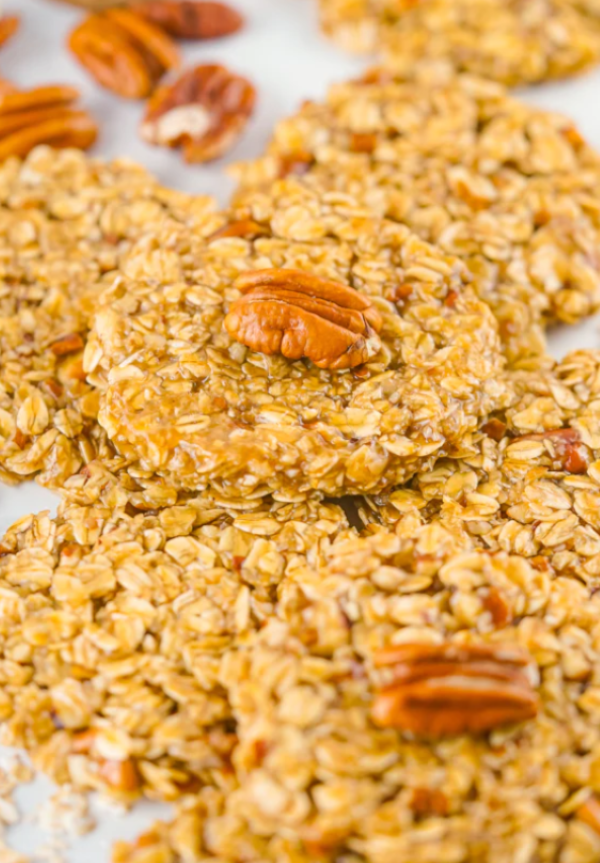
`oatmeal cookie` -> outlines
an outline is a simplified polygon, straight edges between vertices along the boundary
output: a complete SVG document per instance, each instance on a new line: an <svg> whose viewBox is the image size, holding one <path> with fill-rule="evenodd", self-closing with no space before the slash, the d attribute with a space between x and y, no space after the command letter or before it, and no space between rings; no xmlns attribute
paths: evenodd
<svg viewBox="0 0 600 863"><path fill-rule="evenodd" d="M108 163L85 157L80 151L53 151L42 146L22 161L11 158L0 167L0 479L12 483L38 475L43 484L59 486L84 463L105 453L105 442L96 421L98 398L86 381L81 361L90 319L102 290L118 276L119 260L131 243L150 230L156 237L171 222L192 227L213 207L207 198L195 198L163 188L141 168L125 160Z"/></svg>
<svg viewBox="0 0 600 863"><path fill-rule="evenodd" d="M322 557L333 536L347 530L344 514L338 506L319 504L240 503L227 509L207 495L144 513L132 506L132 492L101 464L93 462L66 484L65 497L55 518L45 514L24 517L0 540L0 714L2 743L26 748L35 766L61 784L70 783L81 789L97 789L127 804L141 795L170 800L208 784L226 788L233 783L230 758L235 742L235 726L218 673L220 659L236 638L242 639L274 613L278 586L285 573Z"/></svg>
<svg viewBox="0 0 600 863"><path fill-rule="evenodd" d="M432 0L319 0L322 28L343 48L356 52L378 52L384 55L386 63L401 72L411 71L424 60L442 60L450 62L456 71L474 73L513 87L573 75L598 62L600 55L600 38L594 19L585 14L585 5L563 0Z"/></svg>
<svg viewBox="0 0 600 863"><path fill-rule="evenodd" d="M238 741L231 756L238 783L236 791L219 795L204 792L184 803L173 825L159 825L132 846L119 845L114 856L117 863L139 863L151 850L176 863L190 859L292 863L345 860L396 863L442 860L509 863L521 859L593 863L600 850L600 835L594 827L600 735L598 728L597 643L600 594L574 572L539 567L517 555L475 549L469 536L438 524L419 525L415 517L400 531L379 530L371 537L342 537L330 546L324 567L299 569L281 586L277 617L223 658L220 675L236 720ZM489 611L492 592L513 597L514 617L500 618Z"/></svg>
<svg viewBox="0 0 600 863"><path fill-rule="evenodd" d="M170 242L140 244L122 265L123 279L104 295L84 357L88 380L103 391L99 419L120 454L178 488L253 498L274 494L278 500L297 500L313 492L335 495L388 488L448 451L454 452L504 393L498 373L502 365L494 319L468 286L464 265L414 236L407 228L376 217L348 197L290 180L281 186L267 216L249 222L224 213L222 226L209 238L174 229ZM351 357L362 364L348 368Z"/></svg>
<svg viewBox="0 0 600 863"><path fill-rule="evenodd" d="M272 196L270 185L286 173L304 173L304 181L349 194L384 217L407 225L421 237L464 261L472 275L474 288L497 316L506 354L512 365L531 368L545 363L544 326L556 320L574 322L596 311L600 304L599 206L600 156L587 145L569 119L527 105L509 96L502 86L468 76L453 76L445 66L422 66L407 79L392 78L384 69L373 70L363 80L334 86L323 103L307 102L296 115L279 124L264 158L235 168L239 186L236 203L242 216L269 213Z"/></svg>
<svg viewBox="0 0 600 863"><path fill-rule="evenodd" d="M600 351L582 350L570 353L549 372L512 375L514 393L511 406L484 424L479 441L457 461L441 459L432 471L422 473L408 486L373 500L372 518L390 525L416 513L423 522L439 521L453 531L464 532L480 547L494 552L501 550L530 559L538 569L572 575L595 589L600 571Z"/></svg>

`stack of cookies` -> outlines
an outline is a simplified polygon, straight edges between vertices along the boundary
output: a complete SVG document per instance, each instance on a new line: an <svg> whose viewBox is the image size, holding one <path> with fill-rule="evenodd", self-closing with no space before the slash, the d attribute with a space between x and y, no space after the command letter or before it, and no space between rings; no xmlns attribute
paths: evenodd
<svg viewBox="0 0 600 863"><path fill-rule="evenodd" d="M35 478L61 495L57 514L23 517L0 540L0 714L3 742L23 747L51 778L131 804L141 797L177 802L174 820L113 851L117 863L598 863L600 851L600 350L576 350L558 362L547 353L546 329L557 322L574 323L600 309L600 158L569 120L520 103L503 85L569 73L586 65L598 49L593 4L545 0L526 8L516 2L398 3L321 0L324 26L344 41L382 44L388 59L356 81L341 84L279 125L263 157L235 168L238 186L229 207L167 190L136 166L41 148L0 166L0 472L6 483ZM416 18L428 28L427 51L408 38L406 52L394 49Z"/></svg>

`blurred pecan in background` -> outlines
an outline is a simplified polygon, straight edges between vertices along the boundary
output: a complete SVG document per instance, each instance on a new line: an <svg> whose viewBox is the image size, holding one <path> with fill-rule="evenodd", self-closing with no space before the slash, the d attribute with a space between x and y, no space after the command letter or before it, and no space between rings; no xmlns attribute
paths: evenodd
<svg viewBox="0 0 600 863"><path fill-rule="evenodd" d="M4 78L0 78L0 97L13 93L17 92L17 87L11 82Z"/></svg>
<svg viewBox="0 0 600 863"><path fill-rule="evenodd" d="M90 16L70 34L69 47L79 61L101 85L126 98L146 98L166 71L179 65L180 57L177 47L170 37L161 29L129 9L113 8L102 13Z"/></svg>
<svg viewBox="0 0 600 863"><path fill-rule="evenodd" d="M172 36L185 39L213 39L229 35L241 29L245 20L238 12L226 4L209 0L141 0L130 7L139 14L161 27Z"/></svg>
<svg viewBox="0 0 600 863"><path fill-rule="evenodd" d="M0 162L11 156L24 157L34 147L41 144L47 144L57 148L75 147L81 149L87 149L96 141L98 130L96 124L87 112L76 108L74 104L79 97L79 93L74 87L59 85L49 85L25 91L10 90L0 97Z"/></svg>
<svg viewBox="0 0 600 863"><path fill-rule="evenodd" d="M12 37L17 31L20 25L20 19L16 16L5 16L0 18L0 47Z"/></svg>
<svg viewBox="0 0 600 863"><path fill-rule="evenodd" d="M309 358L317 367L338 370L352 368L366 362L380 350L381 343L377 334L382 326L382 319L368 297L348 286L293 269L268 269L247 272L241 275L233 285L244 295L232 305L224 323L229 334L238 341L254 350L270 355L279 353L291 360Z"/></svg>
<svg viewBox="0 0 600 863"><path fill-rule="evenodd" d="M241 134L253 111L256 97L255 89L249 81L231 72L222 66L209 64L199 66L185 73L173 83L160 87L150 99L140 130L143 139L154 145L173 147L182 147L186 161L192 163L209 161L225 154L235 143Z"/></svg>
<svg viewBox="0 0 600 863"><path fill-rule="evenodd" d="M93 11L102 11L111 7L124 5L123 0L59 0L61 2L76 6Z"/></svg>
<svg viewBox="0 0 600 863"><path fill-rule="evenodd" d="M372 709L373 722L381 727L393 727L429 737L437 737L467 733L482 733L501 725L520 722L535 717L538 707L537 696L525 671L530 662L529 656L517 647L492 644L470 645L448 643L440 645L420 644L404 644L382 650L375 656L375 666L392 668L392 680L376 696Z"/></svg>

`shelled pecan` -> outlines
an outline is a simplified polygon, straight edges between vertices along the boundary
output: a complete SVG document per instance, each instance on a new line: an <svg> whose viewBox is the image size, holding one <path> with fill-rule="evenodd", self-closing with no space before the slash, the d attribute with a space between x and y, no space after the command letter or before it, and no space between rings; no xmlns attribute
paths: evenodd
<svg viewBox="0 0 600 863"><path fill-rule="evenodd" d="M437 737L467 733L482 733L501 725L519 722L535 717L538 707L538 699L525 669L530 663L529 656L517 647L492 644L468 645L447 643L440 645L406 644L381 650L375 657L376 667L392 667L392 681L378 693L372 707L372 717L375 724L384 727L395 727L429 737Z"/></svg>
<svg viewBox="0 0 600 863"><path fill-rule="evenodd" d="M210 0L139 0L130 7L148 20L159 26L168 33L177 38L200 40L220 38L237 32L244 25L244 19L238 12L227 4Z"/></svg>
<svg viewBox="0 0 600 863"><path fill-rule="evenodd" d="M171 84L159 88L149 101L140 131L142 138L151 144L176 148L182 147L185 159L190 163L205 162L218 158L226 153L238 139L253 112L256 96L255 90L250 82L219 65L208 64L195 67L184 74Z"/></svg>
<svg viewBox="0 0 600 863"><path fill-rule="evenodd" d="M26 91L16 91L10 90L4 95L0 95L0 162L11 156L23 157L37 145L46 144L59 148L74 147L80 149L87 149L95 142L98 131L96 123L87 112L76 108L74 104L79 97L79 93L74 87L59 85L49 85Z"/></svg>
<svg viewBox="0 0 600 863"><path fill-rule="evenodd" d="M133 11L123 8L110 8L103 13L91 15L70 34L68 45L73 54L101 85L126 98L139 99L148 97L162 76L168 70L177 67L180 61L179 51L173 41L163 30Z"/></svg>
<svg viewBox="0 0 600 863"><path fill-rule="evenodd" d="M586 473L587 469L592 457L589 448L581 439L579 432L572 428L561 428L539 433L524 435L513 439L513 443L520 440L545 441L549 442L560 468L568 473L577 474Z"/></svg>
<svg viewBox="0 0 600 863"><path fill-rule="evenodd" d="M17 31L20 25L20 18L17 16L4 16L0 18L0 47L6 43Z"/></svg>
<svg viewBox="0 0 600 863"><path fill-rule="evenodd" d="M378 334L382 326L382 320L370 299L348 286L297 270L277 268L247 272L241 275L233 285L244 295L232 305L224 323L229 334L238 341L254 350L270 355L280 353L289 359L295 360L306 357L319 367L337 370L352 368L366 362L378 352L381 346Z"/></svg>

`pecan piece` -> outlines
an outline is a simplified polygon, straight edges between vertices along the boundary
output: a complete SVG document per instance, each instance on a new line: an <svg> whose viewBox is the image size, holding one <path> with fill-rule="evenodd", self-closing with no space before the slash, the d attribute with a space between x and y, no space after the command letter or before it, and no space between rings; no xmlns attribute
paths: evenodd
<svg viewBox="0 0 600 863"><path fill-rule="evenodd" d="M244 295L234 303L225 319L225 327L231 336L252 349L269 355L279 353L291 360L309 358L317 367L337 370L352 368L366 362L379 351L381 344L378 334L382 326L382 319L369 298L348 286L297 270L277 268L244 272L233 285Z"/></svg>
<svg viewBox="0 0 600 863"><path fill-rule="evenodd" d="M234 33L240 30L244 23L243 17L235 10L224 3L207 0L142 0L131 7L136 12L160 27L172 36L178 38L200 40L220 38Z"/></svg>
<svg viewBox="0 0 600 863"><path fill-rule="evenodd" d="M448 814L449 806L449 801L445 794L437 789L421 788L415 788L412 792L412 798L410 802L410 807L417 817L428 817L432 815L443 817Z"/></svg>
<svg viewBox="0 0 600 863"><path fill-rule="evenodd" d="M180 59L178 50L171 38L159 28L131 10L118 8L112 8L102 13L91 15L71 33L68 44L71 51L83 66L89 71L99 84L125 98L138 99L148 97L159 80L166 71L179 65Z"/></svg>
<svg viewBox="0 0 600 863"><path fill-rule="evenodd" d="M497 588L492 586L487 588L483 597L482 604L485 610L490 613L494 626L500 628L505 626L512 621L513 616L511 607L503 593Z"/></svg>
<svg viewBox="0 0 600 863"><path fill-rule="evenodd" d="M184 74L172 84L159 88L150 100L140 131L142 138L152 145L175 147L182 147L185 159L189 163L205 162L221 157L235 144L252 114L256 98L256 91L250 82L219 65L208 64L195 67Z"/></svg>
<svg viewBox="0 0 600 863"><path fill-rule="evenodd" d="M566 472L573 474L585 474L591 461L591 454L587 445L582 442L578 430L571 428L562 428L540 433L524 435L513 440L520 440L549 441L553 449L561 468Z"/></svg>
<svg viewBox="0 0 600 863"><path fill-rule="evenodd" d="M56 147L74 147L87 150L97 138L97 126L91 117L87 112L74 108L73 104L79 96L79 92L73 87L60 85L49 85L25 91L10 90L0 97L0 161L12 156L24 157L31 149L40 144L47 144Z"/></svg>
<svg viewBox="0 0 600 863"><path fill-rule="evenodd" d="M50 346L51 351L58 357L73 353L83 349L85 342L79 333L72 333L64 336L52 343Z"/></svg>
<svg viewBox="0 0 600 863"><path fill-rule="evenodd" d="M497 645L463 645L447 643L441 645L407 644L382 650L375 657L376 667L393 666L393 680L378 693L372 707L372 720L381 727L395 727L429 737L438 737L468 733L482 733L501 725L519 722L536 717L539 701L524 668L529 664L529 657L517 647Z"/></svg>
<svg viewBox="0 0 600 863"><path fill-rule="evenodd" d="M126 793L131 793L137 791L141 784L140 777L135 762L130 759L121 761L113 760L101 760L98 770L98 774L105 783L113 790Z"/></svg>
<svg viewBox="0 0 600 863"><path fill-rule="evenodd" d="M267 236L271 233L268 228L250 219L245 219L228 223L211 234L208 238L209 241L224 238L238 237L251 240L263 236Z"/></svg>
<svg viewBox="0 0 600 863"><path fill-rule="evenodd" d="M279 168L278 177L283 178L290 176L301 176L309 172L314 163L314 157L310 153L303 151L296 151L279 157Z"/></svg>
<svg viewBox="0 0 600 863"><path fill-rule="evenodd" d="M501 441L505 434L507 429L506 423L497 418L492 418L482 426L482 431L484 434L497 442Z"/></svg>
<svg viewBox="0 0 600 863"><path fill-rule="evenodd" d="M597 833L600 834L600 802L597 797L592 795L579 807L576 813L577 818L585 823Z"/></svg>

